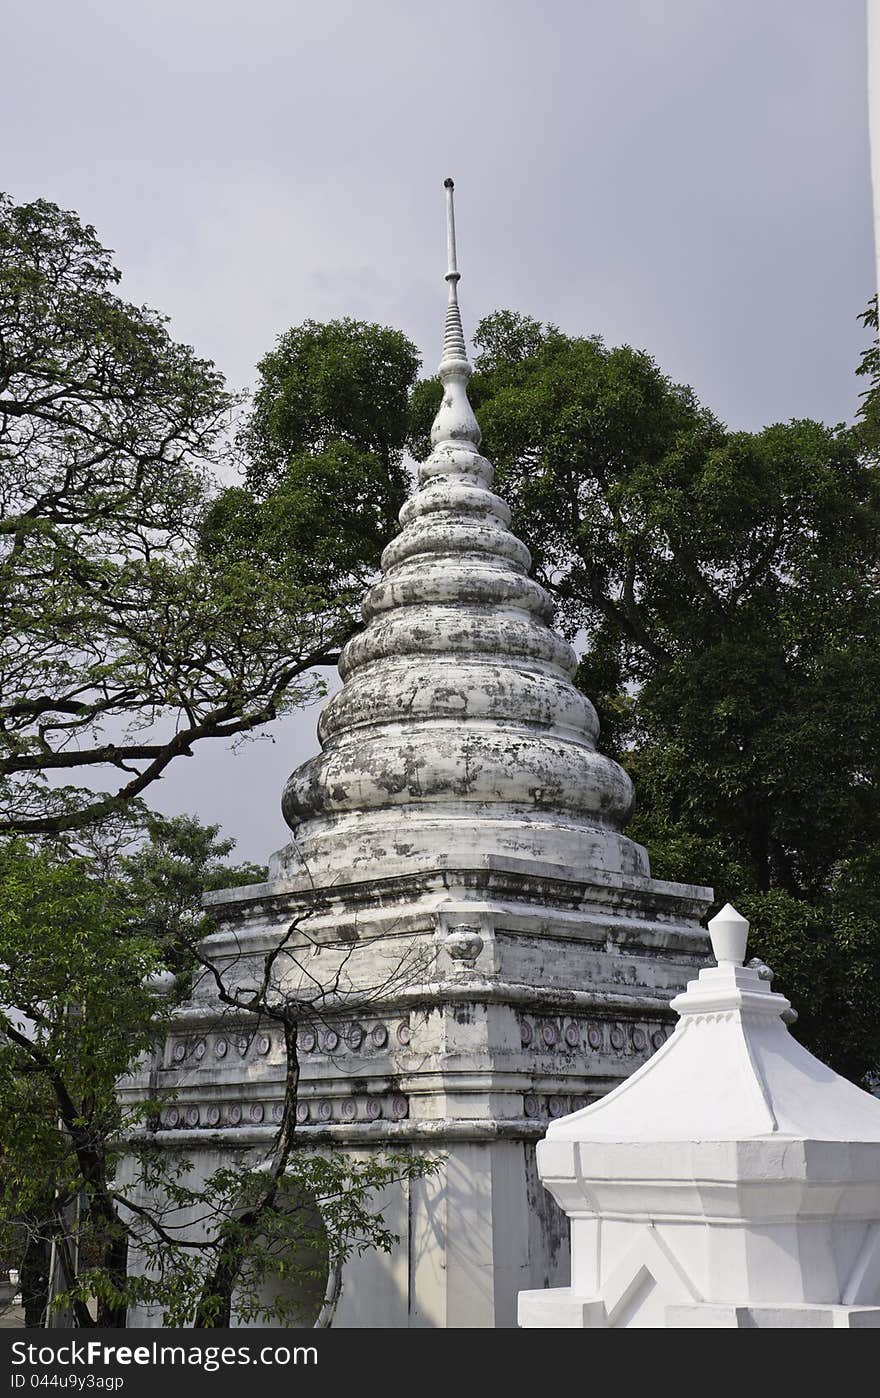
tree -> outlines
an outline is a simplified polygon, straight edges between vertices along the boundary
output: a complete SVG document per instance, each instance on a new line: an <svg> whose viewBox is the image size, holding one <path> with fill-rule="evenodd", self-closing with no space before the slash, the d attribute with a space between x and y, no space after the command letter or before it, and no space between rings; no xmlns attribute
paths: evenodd
<svg viewBox="0 0 880 1398"><path fill-rule="evenodd" d="M318 667L329 662L355 624L361 583L351 581L352 568L328 567L338 533L331 511L299 500L309 519L293 540L300 553L279 555L278 528L291 521L291 499L246 519L236 490L225 500L210 475L234 405L216 368L173 341L157 312L124 304L113 290L121 277L92 228L44 200L19 206L0 196L0 834L49 835L82 828L125 809L200 741L236 739L322 691Z"/></svg>
<svg viewBox="0 0 880 1398"><path fill-rule="evenodd" d="M289 1268L292 1249L302 1271L326 1255L331 1275L329 1317L345 1257L369 1247L390 1248L395 1238L372 1206L377 1189L431 1172L436 1162L404 1152L360 1162L301 1149L296 1130L299 1027L328 1015L343 996L344 965L327 983L291 986L291 969L298 967L297 923L263 961L252 993L241 997L242 957L213 959L204 940L212 927L200 904L204 890L249 882L266 871L224 863L233 843L190 818L145 817L148 839L125 851L138 832L115 821L105 840L90 832L91 852L35 850L20 838L5 843L0 859L0 1045L0 1251L21 1251L23 1273L35 1257L43 1258L43 1274L27 1298L35 1324L48 1292L45 1259L51 1245L57 1258L56 1300L79 1327L125 1325L128 1307L139 1301L160 1306L169 1325L228 1325L234 1308L240 1318L291 1321L295 1302L261 1295L263 1285ZM155 1091L148 1101L125 1106L116 1088L142 1054L154 1054L197 975L209 975L217 994L217 1017L246 1008L256 1030L272 1021L282 1026L287 1059L282 1122L265 1158L243 1157L197 1180L186 1157L157 1144L154 1131L169 1095ZM203 1234L193 1237L193 1210L208 1220Z"/></svg>
<svg viewBox="0 0 880 1398"><path fill-rule="evenodd" d="M238 439L245 456L248 484L262 495L278 482L294 460L305 457L317 457L345 448L367 461L379 489L373 503L382 510L386 529L396 529L396 514L409 486L403 459L410 419L409 396L421 364L417 349L401 332L346 318L323 324L309 320L288 330L258 365L260 379L250 415ZM334 503L345 510L347 502L341 498Z"/></svg>
<svg viewBox="0 0 880 1398"><path fill-rule="evenodd" d="M329 1247L331 1262L391 1238L368 1204L381 1182L423 1173L432 1163L412 1156L361 1166L301 1150L294 1130L300 1026L340 1015L387 987L356 987L342 961L331 979L310 985L303 958L308 928L299 918L252 975L243 999L236 960L213 960L199 897L213 881L244 881L257 871L227 869L216 829L146 818L138 803L171 763L204 739L236 740L322 691L320 672L359 623L359 607L408 488L405 447L424 455L440 385L415 381L419 355L400 332L349 320L292 327L262 361L252 406L235 437L245 483L221 489L210 471L229 446L234 401L215 368L172 340L161 317L116 296L119 275L93 229L46 201L19 206L0 196L0 766L0 1120L4 1247L53 1244L76 1322L119 1324L130 1301L152 1301L177 1323L221 1324L234 1310L259 1315L259 1286L280 1267L294 1227ZM644 354L501 311L480 323L472 395L502 490L568 635L587 637L578 681L600 708L603 744L633 772L641 803L630 831L648 844L657 876L709 882L753 919L755 951L768 958L802 1012L798 1031L818 1053L853 1078L880 1072L878 775L878 350L875 342L860 366L869 383L861 421L850 429L803 421L732 433ZM129 1113L116 1098L115 1081L162 1037L175 1006L201 975L211 977L218 1015L278 1025L286 1043L285 1117L271 1153L196 1182L186 1158L155 1149L156 1099ZM116 1162L133 1149L140 1177L165 1203L145 1206L117 1180ZM188 1237L180 1220L197 1201L215 1220L201 1238Z"/></svg>
<svg viewBox="0 0 880 1398"><path fill-rule="evenodd" d="M185 1161L174 1168L150 1150L156 1102L132 1118L119 1107L114 1084L139 1053L153 1050L174 1004L186 991L206 925L197 901L212 879L230 877L216 862L229 849L196 823L150 820L140 802L171 763L204 739L236 740L324 690L320 671L359 622L359 603L406 488L402 452L408 389L419 366L416 351L400 333L349 322L291 330L263 363L264 386L241 433L250 486L221 489L210 471L230 449L229 428L237 404L214 367L173 341L157 312L125 304L114 291L121 277L93 229L45 200L18 206L2 195L0 211L0 815L3 905L0 996L0 1049L8 1071L1 1110L24 1151L7 1146L0 1161L9 1227L25 1231L33 1297L40 1290L41 1246L54 1245L76 1322L86 1325L95 1299L101 1323L118 1324L141 1282L126 1273L132 1242L164 1259L173 1240L125 1205L115 1183L115 1165L135 1134L143 1176L164 1180L169 1201L187 1195ZM230 1306L231 1288L257 1268L259 1229L286 1235L277 1182L295 1169L291 1138L268 1198L265 1171L217 1173L201 1200L222 1219L221 1238L202 1241L199 1265L184 1267L178 1246L176 1299L165 1298L175 1315L187 1314L179 1279L185 1272L203 1322ZM337 1249L354 1245L342 1224L361 1218L360 1243L388 1241L363 1204L384 1174L330 1161L307 1168L348 1184L325 1204ZM161 1003L145 981L152 967L176 974L176 990ZM286 395L283 414L267 411L269 382ZM150 839L135 855L127 846L143 824ZM212 1277L211 1250L221 1249L223 1278Z"/></svg>
<svg viewBox="0 0 880 1398"><path fill-rule="evenodd" d="M73 1287L87 1256L121 1291L126 1272L128 1237L114 1194L114 1172L128 1132L154 1117L158 1102L127 1113L117 1101L117 1083L141 1053L154 1051L188 980L187 942L206 922L200 906L203 890L251 880L264 872L252 866L227 867L222 861L234 842L217 840L217 829L186 818L166 821L134 809L124 821L114 817L72 844L69 838L53 848L17 837L0 844L0 1064L0 1136L5 1144L0 1159L0 1217L8 1247L19 1234L23 1246L22 1271L32 1276L24 1299L46 1302L48 1250L54 1246L63 1287ZM182 977L177 996L158 1000L149 981L171 964ZM125 1307L107 1291L100 1299L97 1324L124 1324ZM84 1296L72 1301L76 1323L90 1324ZM144 832L149 838L133 853L131 847Z"/></svg>
<svg viewBox="0 0 880 1398"><path fill-rule="evenodd" d="M418 351L399 331L346 319L322 324L310 320L288 330L258 365L260 379L248 414L236 437L246 484L223 492L206 516L202 534L202 549L208 556L231 554L269 572L277 571L306 592L310 587L320 596L345 599L349 630L353 629L364 590L375 577L382 550L397 529L397 515L411 484L404 461L410 392L419 367Z"/></svg>
<svg viewBox="0 0 880 1398"><path fill-rule="evenodd" d="M865 328L873 332L871 344L862 354L856 371L857 375L867 378L869 386L859 394L862 400L853 430L857 434L862 450L869 456L877 457L880 446L880 338L878 334L878 297L875 293L859 318Z"/></svg>
<svg viewBox="0 0 880 1398"><path fill-rule="evenodd" d="M126 1125L115 1095L116 1082L139 1053L153 1048L163 1023L144 981L160 964L153 942L128 930L121 936L122 887L90 877L87 862L32 849L20 838L6 843L0 851L0 967L0 1119L3 1123L0 1187L2 1225L24 1227L29 1255L54 1245L66 1286L74 1285L78 1269L71 1219L81 1195L86 1197L91 1248L111 1277L125 1276L127 1241L111 1193L117 1138ZM124 1311L105 1296L99 1306L97 1324L124 1324ZM72 1301L76 1323L92 1324L83 1299Z"/></svg>
<svg viewBox="0 0 880 1398"><path fill-rule="evenodd" d="M770 958L783 984L799 992L802 1035L840 1069L858 1078L880 1069L880 998L876 993L880 932L869 874L876 866L880 825L880 590L880 477L863 428L830 428L808 421L771 425L759 433L729 432L683 387L670 382L647 355L577 337L503 311L480 323L472 396L501 491L514 507L514 526L532 549L537 574L556 598L561 628L587 640L577 681L598 705L604 746L630 768L641 804L630 831L647 844L658 876L715 884L718 894L746 905L755 924L755 949ZM414 397L413 447L424 451L427 387Z"/></svg>
<svg viewBox="0 0 880 1398"><path fill-rule="evenodd" d="M398 1240L371 1205L377 1191L437 1172L441 1159L402 1150L355 1161L339 1151L310 1151L297 1132L297 1107L300 1081L299 1036L304 1027L336 1028L429 973L436 951L408 943L378 981L367 983L354 967L370 951L371 939L362 937L323 955L333 963L316 979L310 954L316 949L307 924L314 915L328 912L331 905L314 892L274 946L264 954L254 954L246 944L218 952L197 932L188 943L203 996L221 1007L217 1028L229 1017L230 1028L248 1036L273 1025L281 1029L284 1069L281 1122L270 1150L253 1165L240 1161L217 1170L194 1188L182 1180L171 1189L163 1171L157 1205L136 1211L134 1232L147 1268L129 1281L129 1295L162 1305L166 1324L193 1324L200 1328L230 1325L234 1314L245 1320L270 1316L279 1323L303 1320L299 1299L277 1293L269 1309L260 1291L265 1281L283 1277L293 1244L298 1250L298 1281L326 1281L325 1300L315 1324L329 1325L341 1290L342 1266L351 1255L374 1247L387 1251ZM191 1213L194 1202L209 1221L204 1240L193 1238Z"/></svg>

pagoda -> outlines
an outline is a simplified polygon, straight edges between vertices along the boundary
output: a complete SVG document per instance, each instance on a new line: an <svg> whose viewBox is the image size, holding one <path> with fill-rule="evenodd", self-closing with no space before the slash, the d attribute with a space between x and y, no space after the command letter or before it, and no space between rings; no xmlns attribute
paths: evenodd
<svg viewBox="0 0 880 1398"><path fill-rule="evenodd" d="M771 991L772 971L756 958L745 964L749 923L729 903L708 923L716 965L710 965L671 1003L680 1020L674 1033L657 1055L601 1101L552 1124L537 1150L541 1178L572 1221L571 1285L522 1292L519 1315L523 1327L600 1328L880 1328L880 1100L833 1072L790 1035L788 1027L797 1017L788 999Z"/></svg>
<svg viewBox="0 0 880 1398"><path fill-rule="evenodd" d="M301 1079L296 1117L304 1146L364 1152L406 1148L444 1158L439 1174L404 1185L380 1204L400 1243L390 1256L368 1253L346 1265L335 1327L514 1327L518 1291L563 1283L568 1274L568 1221L540 1185L534 1147L550 1122L601 1098L664 1044L675 1017L668 1006L706 956L706 936L700 926L711 890L651 879L646 851L624 834L634 792L624 769L598 751L596 710L573 683L576 653L552 628L554 602L530 575L530 551L510 530L510 508L492 490L493 475L466 392L470 373L459 308L452 180L447 180L448 300L439 375L444 392L432 430L432 447L364 604L364 623L339 658L343 684L319 719L320 753L290 775L282 801L293 842L271 860L269 881L209 895L215 955L257 960L286 936L297 953L297 988L305 967L314 984L345 989L326 1001L322 1019L300 1032ZM266 1150L278 1125L283 1068L276 1031L237 1036L217 1016L205 983L179 1015L156 1080L178 1092L158 1134L208 1169L233 1152Z"/></svg>

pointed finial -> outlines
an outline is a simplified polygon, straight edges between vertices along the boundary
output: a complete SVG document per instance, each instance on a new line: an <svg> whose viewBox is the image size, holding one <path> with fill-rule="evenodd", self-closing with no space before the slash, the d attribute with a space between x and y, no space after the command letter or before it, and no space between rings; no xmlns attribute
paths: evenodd
<svg viewBox="0 0 880 1398"><path fill-rule="evenodd" d="M453 279L457 282L460 276L457 267L454 215L454 179L447 177L444 182L444 187L446 191L447 239L448 268L446 276L447 280Z"/></svg>
<svg viewBox="0 0 880 1398"><path fill-rule="evenodd" d="M719 965L723 964L741 966L744 961L748 937L749 921L741 916L731 904L727 903L708 923L713 953Z"/></svg>
<svg viewBox="0 0 880 1398"><path fill-rule="evenodd" d="M457 286L460 276L457 266L454 211L454 181L448 177L444 182L446 198L447 233L447 258L448 266L446 277L449 289L441 370L444 366L453 362L462 362L467 364L468 375L470 373L457 296Z"/></svg>
<svg viewBox="0 0 880 1398"><path fill-rule="evenodd" d="M443 442L451 442L476 448L480 441L480 430L467 397L467 383L473 371L467 357L457 293L457 286L460 276L457 265L453 195L454 183L450 177L444 181L446 201L448 300L446 314L443 348L438 373L446 391L432 429L432 443L436 446Z"/></svg>

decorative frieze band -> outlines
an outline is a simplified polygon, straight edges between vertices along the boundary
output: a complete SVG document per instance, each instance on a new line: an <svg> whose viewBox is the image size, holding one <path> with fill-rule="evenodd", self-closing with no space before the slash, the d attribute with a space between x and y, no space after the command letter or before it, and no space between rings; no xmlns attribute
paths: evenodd
<svg viewBox="0 0 880 1398"><path fill-rule="evenodd" d="M409 1114L409 1101L404 1095L398 1093L389 1095L369 1094L336 1098L313 1098L298 1101L295 1109L297 1125L303 1127L311 1125L324 1126L334 1123L370 1122L382 1119L394 1121L404 1120ZM202 1128L214 1129L252 1125L279 1125L283 1115L283 1103L277 1102L263 1102L188 1104L169 1105L162 1110L159 1123L164 1131Z"/></svg>
<svg viewBox="0 0 880 1398"><path fill-rule="evenodd" d="M520 1014L518 1018L522 1048L534 1051L581 1053L588 1054L612 1053L616 1055L648 1057L664 1043L672 1031L672 1026L655 1022L627 1022L577 1018L565 1016L539 1016Z"/></svg>
<svg viewBox="0 0 880 1398"><path fill-rule="evenodd" d="M526 1094L523 1099L523 1110L526 1118L535 1120L548 1118L555 1119L583 1109L597 1099L592 1097L564 1094Z"/></svg>
<svg viewBox="0 0 880 1398"><path fill-rule="evenodd" d="M408 1017L387 1022L379 1021L368 1023L354 1022L336 1026L307 1026L300 1029L298 1035L298 1050L305 1055L331 1054L337 1056L349 1053L361 1056L380 1052L390 1046L406 1047L411 1042L412 1032ZM242 1058L270 1058L283 1053L283 1041L279 1032L270 1030L246 1033L221 1030L215 1033L174 1037L169 1041L168 1060L170 1067L196 1066L219 1062L236 1053Z"/></svg>

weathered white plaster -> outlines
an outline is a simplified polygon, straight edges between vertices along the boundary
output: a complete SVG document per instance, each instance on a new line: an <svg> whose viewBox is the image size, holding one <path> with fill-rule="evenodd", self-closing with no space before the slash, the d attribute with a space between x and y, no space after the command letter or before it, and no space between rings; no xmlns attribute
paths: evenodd
<svg viewBox="0 0 880 1398"><path fill-rule="evenodd" d="M728 905L709 925L718 966L706 969L671 1004L681 1017L674 1034L649 1062L600 1102L551 1124L537 1151L541 1179L571 1220L571 1284L568 1288L520 1294L519 1315L521 1326L650 1327L880 1326L880 1101L826 1068L789 1034L790 1002L771 991L764 966L743 964L748 924Z"/></svg>
<svg viewBox="0 0 880 1398"><path fill-rule="evenodd" d="M669 1002L705 954L700 922L712 891L652 880L645 851L623 833L633 789L621 767L596 751L596 710L570 682L577 662L570 646L550 629L552 601L528 575L529 551L508 529L510 510L491 490L492 467L479 453L479 429L467 399L468 365L459 315L453 225L450 217L449 301L440 376L445 389L417 492L401 510L401 531L384 552L382 578L367 596L364 630L347 644L339 666L345 684L319 720L322 753L291 774L283 803L296 840L272 859L269 882L209 895L218 930L208 944L244 987L258 976L261 958L297 923L278 993L293 993L309 983L292 956L324 985L344 962L344 991L313 1031L302 1031L298 1125L305 1145L376 1151L403 1145L446 1157L440 1176L400 1191L390 1205L402 1245L390 1259L370 1254L346 1268L337 1325L514 1326L519 1289L562 1281L568 1262L566 1221L538 1181L533 1147L549 1120L596 1099L646 1061L670 1031ZM153 1078L179 1092L158 1139L183 1146L200 1169L219 1150L265 1151L275 1129L283 1080L277 1029L247 1036L219 1012L207 979L182 1011ZM391 977L398 982L365 1010L353 1005ZM146 1072L126 1089L138 1096L151 1088ZM407 977L394 975L408 957Z"/></svg>
<svg viewBox="0 0 880 1398"><path fill-rule="evenodd" d="M458 306L450 187L448 317L439 374L445 391L432 431L433 452L419 469L420 489L401 511L401 532L383 552L383 577L369 590L363 611L367 627L346 645L339 663L345 686L326 708L319 727L323 752L291 775L284 794L283 811L296 836L297 851L317 880L397 857L406 868L413 856L456 858L458 851L501 853L615 873L648 874L646 851L621 834L633 800L632 785L619 765L596 751L597 721L594 708L570 681L578 663L572 648L550 629L555 605L546 591L528 576L530 552L509 530L509 509L491 490L492 466L479 452L480 431L466 395L470 374Z"/></svg>

